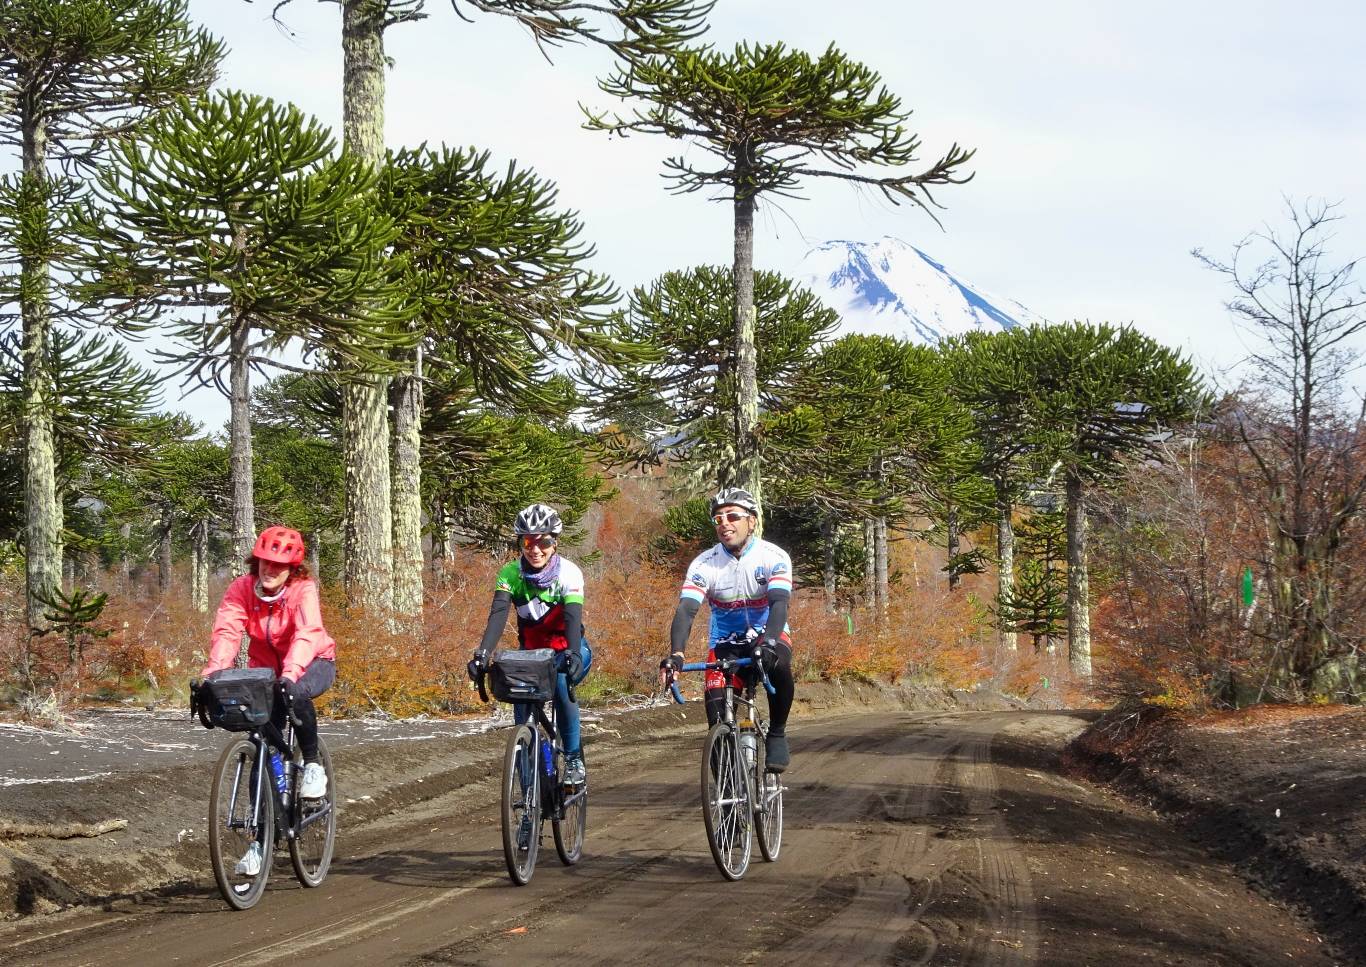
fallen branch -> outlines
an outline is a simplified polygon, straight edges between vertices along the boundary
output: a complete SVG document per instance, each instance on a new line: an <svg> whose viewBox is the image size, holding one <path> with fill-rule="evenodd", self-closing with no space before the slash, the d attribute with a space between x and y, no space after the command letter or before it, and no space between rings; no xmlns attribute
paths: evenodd
<svg viewBox="0 0 1366 967"><path fill-rule="evenodd" d="M114 819L95 824L76 823L58 824L35 824L0 821L0 839L42 838L65 839L82 837L92 838L128 827L127 819Z"/></svg>

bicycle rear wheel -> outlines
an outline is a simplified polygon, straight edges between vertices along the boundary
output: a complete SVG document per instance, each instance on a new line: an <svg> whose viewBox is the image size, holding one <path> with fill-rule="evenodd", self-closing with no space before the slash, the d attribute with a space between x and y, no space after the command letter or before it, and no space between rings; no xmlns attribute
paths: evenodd
<svg viewBox="0 0 1366 967"><path fill-rule="evenodd" d="M723 722L713 727L707 738L702 761L701 780L704 820L709 844L714 859L723 876L730 880L737 880L743 876L749 864L752 847L751 824L751 806L745 769L734 730Z"/></svg>
<svg viewBox="0 0 1366 967"><path fill-rule="evenodd" d="M581 857L586 824L588 788L585 784L575 787L561 786L561 794L564 798L564 819L552 819L552 830L557 852L562 863L567 866L575 865Z"/></svg>
<svg viewBox="0 0 1366 967"><path fill-rule="evenodd" d="M766 746L762 737L759 744L760 752L753 777L755 793L754 799L756 836L763 858L770 862L776 861L780 852L783 827L783 788L781 775L766 771Z"/></svg>
<svg viewBox="0 0 1366 967"><path fill-rule="evenodd" d="M513 883L524 886L532 877L539 848L541 821L540 781L534 728L528 723L515 727L509 738L505 754L502 787L502 837L507 868Z"/></svg>
<svg viewBox="0 0 1366 967"><path fill-rule="evenodd" d="M319 886L326 876L333 856L336 830L336 784L329 752L323 740L319 738L319 755L327 777L326 793L322 799L307 800L297 799L297 791L302 782L302 766L295 769L295 783L293 790L297 804L291 807L297 825L294 838L289 843L292 864L296 877L303 886L311 888Z"/></svg>
<svg viewBox="0 0 1366 967"><path fill-rule="evenodd" d="M274 799L266 783L270 782L269 770L261 770L259 782L254 785L252 779L257 753L256 746L245 737L237 737L225 748L219 758L212 783L209 823L209 846L211 863L217 885L225 901L236 910L248 910L260 899L270 874L274 847ZM254 845L259 849L253 873L249 853Z"/></svg>

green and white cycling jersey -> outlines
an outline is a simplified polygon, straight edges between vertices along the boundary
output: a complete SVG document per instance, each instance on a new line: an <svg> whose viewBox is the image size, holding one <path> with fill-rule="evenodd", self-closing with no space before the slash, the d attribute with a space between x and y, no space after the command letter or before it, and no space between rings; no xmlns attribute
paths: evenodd
<svg viewBox="0 0 1366 967"><path fill-rule="evenodd" d="M564 605L584 603L584 575L576 564L560 556L558 578L547 588L539 588L526 579L521 572L520 558L514 558L499 571L495 591L509 593L517 615L519 642L522 648L552 648L563 651L566 647Z"/></svg>

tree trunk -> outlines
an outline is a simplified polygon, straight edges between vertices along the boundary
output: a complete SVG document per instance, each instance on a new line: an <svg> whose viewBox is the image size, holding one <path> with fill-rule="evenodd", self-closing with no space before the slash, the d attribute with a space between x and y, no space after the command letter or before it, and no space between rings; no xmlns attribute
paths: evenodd
<svg viewBox="0 0 1366 967"><path fill-rule="evenodd" d="M997 534L998 569L998 628L999 646L1004 651L1016 651L1018 647L1018 636L999 615L999 611L1010 598L1014 589L1014 537L1012 517L1013 505L1004 482L998 480L998 511Z"/></svg>
<svg viewBox="0 0 1366 967"><path fill-rule="evenodd" d="M315 580L321 584L321 546L322 536L320 531L315 531L311 533L309 542L310 568L312 574Z"/></svg>
<svg viewBox="0 0 1366 967"><path fill-rule="evenodd" d="M169 515L162 523L159 536L158 557L158 590L163 595L169 594L172 586L172 570L173 562L172 527Z"/></svg>
<svg viewBox="0 0 1366 967"><path fill-rule="evenodd" d="M1090 678L1092 670L1089 619L1087 559L1087 517L1082 479L1074 473L1069 472L1066 480L1068 552L1068 631L1069 663L1073 674L1080 678Z"/></svg>
<svg viewBox="0 0 1366 967"><path fill-rule="evenodd" d="M19 286L22 323L22 372L23 387L26 616L30 627L40 627L44 608L37 596L50 596L61 587L60 531L62 510L57 500L52 406L53 392L49 355L50 321L50 270L45 253L31 251L21 241ZM32 192L27 204L38 209L25 214L48 223L46 158L47 130L26 101L21 108L22 180Z"/></svg>
<svg viewBox="0 0 1366 967"><path fill-rule="evenodd" d="M253 453L250 420L250 381L248 361L250 326L245 317L234 321L230 350L230 459L233 499L232 515L234 559L231 564L233 575L243 574L253 549L256 531L254 513Z"/></svg>
<svg viewBox="0 0 1366 967"><path fill-rule="evenodd" d="M348 599L369 610L388 611L393 604L392 563L393 538L387 408L387 380L381 377L354 375L343 383L343 445L345 469L345 495L343 529L344 585ZM383 129L385 88L384 5L370 0L345 0L343 7L343 124L345 149L378 165L384 156Z"/></svg>
<svg viewBox="0 0 1366 967"><path fill-rule="evenodd" d="M393 480L394 572L394 609L398 615L413 617L421 614L423 601L422 503L421 499L420 436L423 401L422 376L422 355L420 346L414 355L413 372L394 380L394 457Z"/></svg>
<svg viewBox="0 0 1366 967"><path fill-rule="evenodd" d="M758 409L756 328L757 318L754 302L753 221L755 202L744 161L737 160L734 188L734 249L733 272L735 303L734 307L735 391L735 457L731 483L749 491L759 503L761 511L758 530L763 530L761 463L757 433Z"/></svg>
<svg viewBox="0 0 1366 967"><path fill-rule="evenodd" d="M344 407L343 428L345 459L346 503L343 525L344 553L344 586L348 600L368 610L388 612L392 606L392 524L390 494L390 475L384 391L378 381L344 384L343 398L350 403Z"/></svg>
<svg viewBox="0 0 1366 967"><path fill-rule="evenodd" d="M209 536L210 524L208 520L197 521L191 531L192 547L192 600L194 609L200 613L205 613L209 610L208 583L210 567L209 560Z"/></svg>
<svg viewBox="0 0 1366 967"><path fill-rule="evenodd" d="M132 524L125 523L120 526L119 532L120 538L120 565L122 584L122 589L125 595L131 596L131 573L130 550Z"/></svg>
<svg viewBox="0 0 1366 967"><path fill-rule="evenodd" d="M869 609L876 610L877 604L876 557L876 529L873 519L864 519L863 525L864 539L864 591L865 601Z"/></svg>
<svg viewBox="0 0 1366 967"><path fill-rule="evenodd" d="M948 585L950 590L956 590L960 582L960 576L956 567L956 559L960 551L960 536L956 509L951 507L946 516L947 547L948 561Z"/></svg>
<svg viewBox="0 0 1366 967"><path fill-rule="evenodd" d="M837 518L834 512L828 510L822 515L821 526L823 553L823 580L826 610L832 612L837 610L836 596L837 590L836 561L839 535Z"/></svg>
<svg viewBox="0 0 1366 967"><path fill-rule="evenodd" d="M888 550L887 521L885 516L876 519L875 526L875 561L878 605L879 611L885 613L889 606Z"/></svg>

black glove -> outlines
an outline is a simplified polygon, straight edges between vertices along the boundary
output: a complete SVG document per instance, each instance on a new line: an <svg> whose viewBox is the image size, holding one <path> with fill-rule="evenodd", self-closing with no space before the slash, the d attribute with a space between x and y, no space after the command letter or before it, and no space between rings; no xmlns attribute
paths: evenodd
<svg viewBox="0 0 1366 967"><path fill-rule="evenodd" d="M487 669L487 658L482 652L476 652L471 660L467 663L467 673L471 681L477 684L479 680L485 673Z"/></svg>
<svg viewBox="0 0 1366 967"><path fill-rule="evenodd" d="M669 672L676 674L682 671L684 662L681 655L672 654L659 662L660 671Z"/></svg>
<svg viewBox="0 0 1366 967"><path fill-rule="evenodd" d="M564 664L564 672L571 684L575 682L583 672L583 662L582 655L579 651L575 650L566 652Z"/></svg>
<svg viewBox="0 0 1366 967"><path fill-rule="evenodd" d="M290 703L293 703L297 697L297 683L285 678L280 678L278 684L281 695Z"/></svg>
<svg viewBox="0 0 1366 967"><path fill-rule="evenodd" d="M754 656L756 660L760 662L766 672L770 673L776 668L779 658L779 654L776 639L764 638L756 647Z"/></svg>

